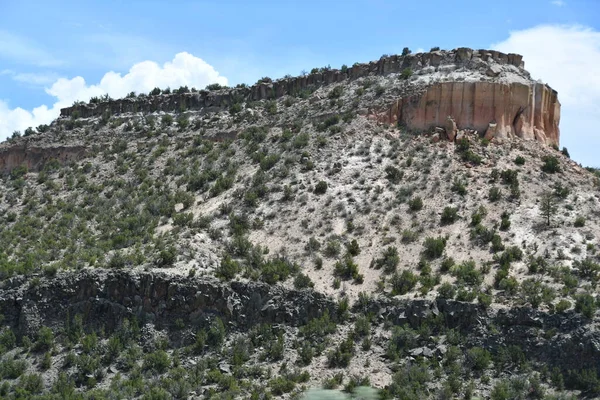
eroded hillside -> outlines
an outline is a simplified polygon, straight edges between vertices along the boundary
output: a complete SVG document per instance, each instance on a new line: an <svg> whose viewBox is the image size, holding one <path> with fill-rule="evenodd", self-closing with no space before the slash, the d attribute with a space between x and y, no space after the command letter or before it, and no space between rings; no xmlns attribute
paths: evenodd
<svg viewBox="0 0 600 400"><path fill-rule="evenodd" d="M75 105L53 124L1 145L0 164L5 173L0 185L0 258L3 356L0 371L6 396L47 391L55 395L157 398L294 396L306 386L347 387L373 385L386 397L409 398L471 396L504 397L599 394L595 322L599 266L600 196L598 172L583 169L558 150L559 105L555 91L530 79L517 55L459 49L415 55L383 57L380 61L336 70L320 69L304 77L262 81L252 87L163 93Z"/></svg>

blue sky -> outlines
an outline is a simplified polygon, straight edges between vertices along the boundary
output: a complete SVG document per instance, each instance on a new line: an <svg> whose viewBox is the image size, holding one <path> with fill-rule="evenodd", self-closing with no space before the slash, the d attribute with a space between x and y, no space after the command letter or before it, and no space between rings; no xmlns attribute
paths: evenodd
<svg viewBox="0 0 600 400"><path fill-rule="evenodd" d="M399 53L405 45L414 51L437 46L449 49L463 46L475 48L495 48L524 54L527 70L559 91L559 98L563 104L562 144L568 147L573 158L585 165L600 166L600 161L590 143L600 150L600 131L591 131L589 126L600 126L600 27L600 3L596 0L505 0L498 2L448 0L402 1L375 0L319 1L126 1L106 0L101 2L0 0L0 139L19 129L53 117L59 108L81 97L107 92L116 97L125 89L143 89L152 84L189 83L200 87L211 82L252 83L264 76L278 77L329 64L333 67L378 59L382 54Z"/></svg>

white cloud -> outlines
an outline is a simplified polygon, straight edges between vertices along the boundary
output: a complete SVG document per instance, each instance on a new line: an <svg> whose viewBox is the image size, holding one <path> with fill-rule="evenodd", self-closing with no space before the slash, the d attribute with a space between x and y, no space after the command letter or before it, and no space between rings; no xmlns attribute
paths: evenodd
<svg viewBox="0 0 600 400"><path fill-rule="evenodd" d="M556 6L561 7L567 4L562 0L554 0L550 3Z"/></svg>
<svg viewBox="0 0 600 400"><path fill-rule="evenodd" d="M568 147L572 157L583 164L600 166L600 162L594 150L600 148L600 134L597 127L600 127L600 75L597 70L600 63L600 32L588 27L577 25L543 25L528 29L510 32L508 39L492 46L501 52L512 52L524 55L525 67L535 79L542 79L558 92L561 105L561 144Z"/></svg>
<svg viewBox="0 0 600 400"><path fill-rule="evenodd" d="M174 59L161 66L152 61L144 61L133 65L127 74L123 75L111 71L105 74L98 84L88 85L83 78L79 76L71 79L61 78L56 80L50 87L45 89L46 93L56 98L56 102L51 106L44 105L37 107L30 111L20 108L10 109L7 103L0 100L0 139L10 136L14 130L23 130L30 126L34 127L43 124L48 124L60 114L60 109L69 106L76 100L88 101L91 97L107 94L114 98L125 97L129 92L146 93L156 87L164 88L168 87L175 88L183 86L202 88L211 83L228 84L227 78L221 75L210 65L203 60L188 53L183 52L175 55ZM10 75L19 75L9 71Z"/></svg>

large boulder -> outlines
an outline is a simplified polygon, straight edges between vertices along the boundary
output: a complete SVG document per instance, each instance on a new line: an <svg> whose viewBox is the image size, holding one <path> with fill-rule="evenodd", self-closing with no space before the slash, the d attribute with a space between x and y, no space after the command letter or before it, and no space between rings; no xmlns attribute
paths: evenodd
<svg viewBox="0 0 600 400"><path fill-rule="evenodd" d="M447 117L445 128L448 140L453 142L455 140L458 129L455 120L450 116Z"/></svg>

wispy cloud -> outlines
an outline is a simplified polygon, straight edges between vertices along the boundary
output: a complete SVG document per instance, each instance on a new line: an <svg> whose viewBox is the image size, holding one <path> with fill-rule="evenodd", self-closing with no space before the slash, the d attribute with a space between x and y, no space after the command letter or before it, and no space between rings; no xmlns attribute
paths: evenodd
<svg viewBox="0 0 600 400"><path fill-rule="evenodd" d="M38 44L24 37L0 30L0 59L4 59L22 63L44 67L56 67L66 64L57 57L46 50Z"/></svg>
<svg viewBox="0 0 600 400"><path fill-rule="evenodd" d="M175 52L171 48L157 41L140 36L108 32L110 33L97 33L83 36L80 40L81 44L85 50L81 55L81 62L94 64L96 66L102 66L106 68L123 70L134 64L149 59L155 60L170 56Z"/></svg>
<svg viewBox="0 0 600 400"><path fill-rule="evenodd" d="M552 4L559 7L565 6L566 4L564 0L555 0L551 1L551 3Z"/></svg>
<svg viewBox="0 0 600 400"><path fill-rule="evenodd" d="M15 81L33 86L46 86L51 84L56 81L59 77L59 75L53 72L47 72L33 73L27 72L23 73L19 73L12 70L4 70L0 71L0 75L8 76Z"/></svg>

